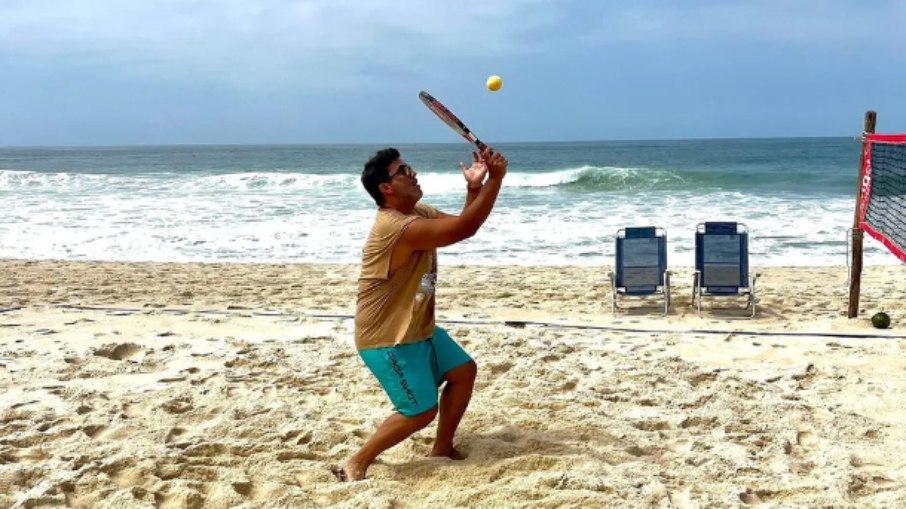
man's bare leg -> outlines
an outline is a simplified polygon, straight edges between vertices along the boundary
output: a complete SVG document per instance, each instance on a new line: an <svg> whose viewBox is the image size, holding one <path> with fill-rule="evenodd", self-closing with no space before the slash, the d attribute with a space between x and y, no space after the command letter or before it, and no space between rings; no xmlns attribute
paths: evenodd
<svg viewBox="0 0 906 509"><path fill-rule="evenodd" d="M435 407L427 411L412 417L407 417L399 413L395 413L385 420L378 428L375 433L363 446L360 450L348 459L341 474L346 480L353 481L364 479L368 468L381 453L399 443L431 423L439 410Z"/></svg>
<svg viewBox="0 0 906 509"><path fill-rule="evenodd" d="M446 385L442 393L439 404L439 419L436 440L430 456L442 456L457 460L466 458L460 452L455 449L453 444L454 436L466 409L470 401L477 372L477 364L473 361L469 361L445 374Z"/></svg>

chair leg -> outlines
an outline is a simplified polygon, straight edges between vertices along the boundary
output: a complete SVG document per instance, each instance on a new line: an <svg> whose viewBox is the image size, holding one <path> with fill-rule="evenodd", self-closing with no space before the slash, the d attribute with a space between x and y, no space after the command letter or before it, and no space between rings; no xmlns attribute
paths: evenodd
<svg viewBox="0 0 906 509"><path fill-rule="evenodd" d="M750 278L749 304L751 307L751 314L750 318L754 318L756 313L756 295L755 293L756 289L755 287L757 279L757 273L754 277Z"/></svg>
<svg viewBox="0 0 906 509"><path fill-rule="evenodd" d="M693 292L691 298L691 304L694 308L696 306L696 302L697 282L697 275L693 275L693 286L692 284Z"/></svg>
<svg viewBox="0 0 906 509"><path fill-rule="evenodd" d="M616 303L617 297L617 293L615 283L615 279L612 274L610 278L611 283L612 299L612 316L615 316L616 311L617 307Z"/></svg>
<svg viewBox="0 0 906 509"><path fill-rule="evenodd" d="M701 317L702 313L702 293L700 285L701 282L700 273L696 272L694 276L694 290L693 299L694 301L697 294L697 306L698 316Z"/></svg>
<svg viewBox="0 0 906 509"><path fill-rule="evenodd" d="M669 271L665 273L664 279L665 287L664 285L665 298L664 317L669 313L670 297L670 280L669 282L670 275Z"/></svg>

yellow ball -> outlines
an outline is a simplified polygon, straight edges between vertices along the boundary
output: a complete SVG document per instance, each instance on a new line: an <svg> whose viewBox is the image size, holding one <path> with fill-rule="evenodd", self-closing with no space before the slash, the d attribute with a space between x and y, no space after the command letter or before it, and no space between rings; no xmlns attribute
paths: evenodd
<svg viewBox="0 0 906 509"><path fill-rule="evenodd" d="M498 91L502 86L502 80L500 76L495 75L488 77L486 85L489 90L494 91Z"/></svg>

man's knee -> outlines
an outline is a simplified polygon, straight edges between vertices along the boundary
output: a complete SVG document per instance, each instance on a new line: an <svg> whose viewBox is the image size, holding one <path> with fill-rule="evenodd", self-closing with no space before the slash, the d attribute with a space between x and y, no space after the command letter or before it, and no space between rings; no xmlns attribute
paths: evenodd
<svg viewBox="0 0 906 509"><path fill-rule="evenodd" d="M447 372L444 378L450 383L454 384L465 383L474 383L477 373L477 365L474 360L471 360Z"/></svg>
<svg viewBox="0 0 906 509"><path fill-rule="evenodd" d="M435 404L435 406L428 410L419 414L412 416L408 417L413 426L419 429L423 428L429 425L435 418L438 412L438 408Z"/></svg>

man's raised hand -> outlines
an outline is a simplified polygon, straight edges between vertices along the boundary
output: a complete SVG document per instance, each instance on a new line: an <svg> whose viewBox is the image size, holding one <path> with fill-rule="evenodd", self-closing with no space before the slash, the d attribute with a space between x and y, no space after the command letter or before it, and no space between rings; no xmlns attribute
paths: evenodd
<svg viewBox="0 0 906 509"><path fill-rule="evenodd" d="M466 167L464 163L460 161L461 168L469 188L475 189L481 187L488 170L488 166L482 158L477 152L472 152L473 160L471 167Z"/></svg>

